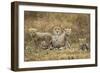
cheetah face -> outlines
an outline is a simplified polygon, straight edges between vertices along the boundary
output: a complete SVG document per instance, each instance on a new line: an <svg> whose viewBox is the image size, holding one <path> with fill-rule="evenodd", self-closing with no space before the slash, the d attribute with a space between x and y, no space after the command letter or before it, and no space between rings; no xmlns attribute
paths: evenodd
<svg viewBox="0 0 100 73"><path fill-rule="evenodd" d="M67 28L66 30L65 28L65 33L68 35L70 35L72 31L71 28Z"/></svg>
<svg viewBox="0 0 100 73"><path fill-rule="evenodd" d="M79 38L79 43L82 44L86 43L86 38Z"/></svg>
<svg viewBox="0 0 100 73"><path fill-rule="evenodd" d="M62 31L60 27L55 27L53 30L53 34L58 35L59 35L63 32Z"/></svg>
<svg viewBox="0 0 100 73"><path fill-rule="evenodd" d="M32 37L36 36L37 29L33 28L31 28L28 30L29 32Z"/></svg>

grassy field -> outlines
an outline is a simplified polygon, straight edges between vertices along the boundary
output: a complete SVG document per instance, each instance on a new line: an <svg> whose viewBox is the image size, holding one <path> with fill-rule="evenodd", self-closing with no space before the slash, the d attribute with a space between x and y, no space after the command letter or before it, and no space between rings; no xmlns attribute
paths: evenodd
<svg viewBox="0 0 100 73"><path fill-rule="evenodd" d="M89 45L90 43L90 15L88 14L83 14L67 13L59 13L49 12L51 13L47 12L37 12L25 11L24 16L24 34L25 32L24 37L25 35L24 42L25 42L24 45L25 48L24 53L24 60L27 61L35 61L52 60L56 60L69 59L67 60L74 59L83 59L90 58L90 51L84 51L80 50L79 46L80 42L79 44L79 38L86 38L86 41ZM72 32L69 38L69 42L71 43L71 47L73 48L69 49L61 49L63 50L57 49L51 49L53 50L47 49L43 49L39 48L41 49L34 48L33 42L32 44L32 39L35 39L31 37L28 31L28 29L33 28L35 28L39 30L37 31L45 32L49 32L51 33L54 27L58 26L62 28L62 29L71 28L72 30Z"/></svg>
<svg viewBox="0 0 100 73"><path fill-rule="evenodd" d="M86 51L83 51L77 48L69 49L65 49L61 50L59 49L55 49L51 50L49 49L43 50L45 49L41 49L31 48L31 47L25 50L25 59L24 57L25 61L38 61L51 60L62 60L67 59L65 60L76 59L85 59L90 58L90 51L84 50Z"/></svg>

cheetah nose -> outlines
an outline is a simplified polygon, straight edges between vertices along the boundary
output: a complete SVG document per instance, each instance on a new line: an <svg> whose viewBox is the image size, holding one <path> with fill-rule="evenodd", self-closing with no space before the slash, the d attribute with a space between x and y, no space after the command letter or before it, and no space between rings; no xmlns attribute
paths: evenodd
<svg viewBox="0 0 100 73"><path fill-rule="evenodd" d="M56 32L59 33L59 31Z"/></svg>

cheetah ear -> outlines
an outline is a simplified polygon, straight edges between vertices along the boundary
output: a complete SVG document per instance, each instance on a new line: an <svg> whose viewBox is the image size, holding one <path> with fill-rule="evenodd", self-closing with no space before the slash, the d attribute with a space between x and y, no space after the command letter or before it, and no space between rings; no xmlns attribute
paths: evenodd
<svg viewBox="0 0 100 73"><path fill-rule="evenodd" d="M63 28L60 30L63 32L65 32L65 29Z"/></svg>
<svg viewBox="0 0 100 73"><path fill-rule="evenodd" d="M72 31L72 29L71 28L67 28L67 29L64 30L66 31Z"/></svg>
<svg viewBox="0 0 100 73"><path fill-rule="evenodd" d="M28 31L31 32L37 32L37 29L33 28L29 28Z"/></svg>
<svg viewBox="0 0 100 73"><path fill-rule="evenodd" d="M86 38L79 38L79 41L86 41Z"/></svg>

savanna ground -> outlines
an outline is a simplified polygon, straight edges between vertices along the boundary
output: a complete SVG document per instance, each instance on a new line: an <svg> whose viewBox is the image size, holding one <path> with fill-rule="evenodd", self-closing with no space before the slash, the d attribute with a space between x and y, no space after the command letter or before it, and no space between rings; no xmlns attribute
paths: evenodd
<svg viewBox="0 0 100 73"><path fill-rule="evenodd" d="M25 42L24 45L24 60L27 61L36 61L53 60L58 60L69 59L67 60L74 59L83 59L90 58L90 51L84 50L85 51L80 50L79 46L80 42L79 44L79 38L86 38L86 39L85 43L86 41L89 45L90 43L90 15L88 14L84 14L68 13L59 13L49 12L51 13L47 12L37 12L25 11L24 14L24 37L25 35L24 42ZM28 31L29 28L35 28L39 30L37 31L45 32L49 32L51 33L53 29L53 27L55 27L58 26L62 28L63 29L67 28L71 28L72 30L71 34L69 38L69 41L71 45L71 49L65 48L67 49L51 49L53 50L47 49L40 49L34 48L33 41L31 40L35 39L31 37L29 32Z"/></svg>

